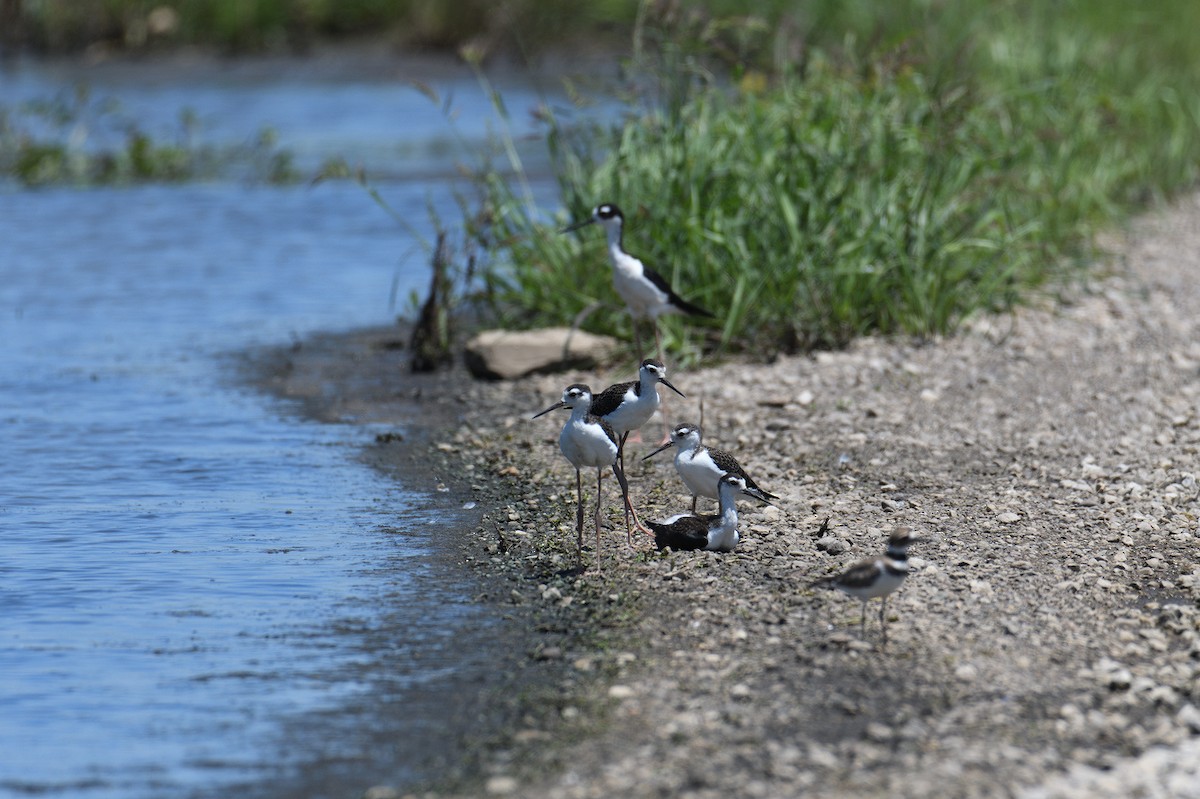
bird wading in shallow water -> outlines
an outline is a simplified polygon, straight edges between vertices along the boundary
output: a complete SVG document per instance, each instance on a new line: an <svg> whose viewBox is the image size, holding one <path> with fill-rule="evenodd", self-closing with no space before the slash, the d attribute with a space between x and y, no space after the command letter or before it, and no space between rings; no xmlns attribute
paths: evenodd
<svg viewBox="0 0 1200 799"><path fill-rule="evenodd" d="M627 513L631 513L640 527L641 523L629 502L628 483L617 459L618 438L610 424L590 413L592 395L589 386L582 384L574 384L564 389L561 400L533 417L537 418L560 408L569 408L571 413L560 434L559 441L560 450L577 471L577 551L582 557L583 517L582 468L594 466L597 470L597 492L595 518L596 562L598 567L600 560L600 531L603 469L610 466L621 487Z"/></svg>
<svg viewBox="0 0 1200 799"><path fill-rule="evenodd" d="M574 231L591 224L599 224L605 229L610 260L612 265L614 287L630 311L636 346L639 354L642 350L637 323L639 319L650 319L654 328L658 360L663 361L661 336L657 323L657 317L670 313L674 313L713 318L714 314L680 297L661 275L624 249L622 240L624 217L620 209L613 203L604 203L594 208L590 217L564 228L563 233Z"/></svg>
<svg viewBox="0 0 1200 799"><path fill-rule="evenodd" d="M754 496L747 491L746 481L740 476L729 473L721 478L718 489L720 511L713 515L702 515L680 514L660 522L649 522L648 526L653 530L658 549L669 547L676 550L709 550L727 552L735 549L740 540L736 500L739 495Z"/></svg>
<svg viewBox="0 0 1200 799"><path fill-rule="evenodd" d="M900 587L908 573L908 548L918 539L909 527L899 527L890 535L885 554L879 557L860 560L839 574L812 582L811 587L823 586L835 588L860 600L862 604L861 634L865 640L866 605L869 600L877 597L881 599L880 620L883 643L887 640L885 612L887 597Z"/></svg>
<svg viewBox="0 0 1200 799"><path fill-rule="evenodd" d="M723 450L702 446L702 430L697 424L679 423L670 432L670 440L642 459L647 459L673 446L677 449L674 460L676 470L692 495L692 514L696 513L698 496L719 499L718 484L722 477L728 474L738 475L746 482L746 494L769 504L778 497L759 488L733 456Z"/></svg>
<svg viewBox="0 0 1200 799"><path fill-rule="evenodd" d="M590 413L609 423L619 438L617 459L620 467L624 473L624 448L630 432L641 427L649 421L661 404L656 384L661 383L682 397L686 396L666 379L666 368L661 361L647 359L640 364L638 380L614 384L592 398ZM626 511L627 541L632 547L632 531L630 527L629 498L625 497ZM643 528L643 532L651 532Z"/></svg>

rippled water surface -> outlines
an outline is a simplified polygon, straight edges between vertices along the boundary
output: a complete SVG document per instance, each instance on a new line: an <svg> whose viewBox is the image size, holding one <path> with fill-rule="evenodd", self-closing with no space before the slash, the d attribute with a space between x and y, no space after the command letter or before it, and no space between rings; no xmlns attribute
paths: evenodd
<svg viewBox="0 0 1200 799"><path fill-rule="evenodd" d="M308 755L295 738L296 721L420 683L454 674L456 634L490 624L464 586L449 583L426 562L430 543L420 535L396 535L390 525L418 531L430 521L415 499L362 465L355 455L374 430L301 421L283 404L239 388L230 376L229 352L315 331L386 322L393 278L402 295L425 284L425 255L359 187L336 183L279 187L221 183L90 189L0 189L0 756L0 795L86 798L172 796L278 775ZM427 98L385 80L304 82L293 75L267 75L230 84L158 77L145 89L128 76L92 91L112 93L149 127L190 106L215 135L240 136L260 123L275 125L285 146L314 161L366 151L394 175L429 171L430 158L413 167L412 153L442 152ZM423 230L430 202L454 218L448 191L438 181L396 179L379 186L390 204ZM27 67L0 80L0 104L64 85L62 73ZM487 106L468 80L450 81L470 130L486 128ZM371 667L382 647L394 667L383 686ZM378 632L399 628L407 634L379 643ZM411 724L437 726L428 716Z"/></svg>

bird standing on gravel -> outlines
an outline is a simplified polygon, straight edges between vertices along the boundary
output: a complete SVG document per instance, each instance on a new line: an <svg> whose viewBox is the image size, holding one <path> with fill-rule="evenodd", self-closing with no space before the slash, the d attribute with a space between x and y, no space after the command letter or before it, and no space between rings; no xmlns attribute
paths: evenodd
<svg viewBox="0 0 1200 799"><path fill-rule="evenodd" d="M669 547L676 550L707 550L727 552L735 549L740 540L736 500L739 495L756 496L748 491L745 479L736 474L726 474L719 482L718 490L720 509L717 515L700 515L680 514L660 522L649 522L648 526L653 530L658 549Z"/></svg>
<svg viewBox="0 0 1200 799"><path fill-rule="evenodd" d="M619 437L617 458L620 468L624 472L624 447L631 431L638 429L648 422L661 405L657 385L661 383L682 397L686 396L666 379L666 367L660 360L646 359L640 364L638 380L614 384L592 399L590 413L608 423ZM629 498L625 497L626 511L627 543L632 547L632 531L630 525ZM643 527L644 532L651 532Z"/></svg>
<svg viewBox="0 0 1200 799"><path fill-rule="evenodd" d="M778 497L759 488L733 456L723 450L702 446L702 429L697 425L681 422L670 431L670 440L642 459L645 460L672 446L678 448L673 461L676 469L692 496L692 514L696 513L698 497L702 496L719 500L718 485L722 477L728 474L737 475L745 481L747 494L768 504Z"/></svg>
<svg viewBox="0 0 1200 799"><path fill-rule="evenodd" d="M611 467L621 486L627 513L631 513L640 527L641 523L629 502L628 484L617 458L618 438L610 424L589 412L592 400L590 388L583 384L574 384L564 389L561 400L533 417L537 418L559 408L570 408L571 414L560 433L559 446L564 456L577 470L577 551L582 556L583 518L582 469L586 467L597 467L597 493L595 517L596 549L596 560L599 565L600 551L600 528L603 468Z"/></svg>
<svg viewBox="0 0 1200 799"><path fill-rule="evenodd" d="M885 614L887 597L901 586L909 571L907 550L917 539L910 527L898 527L890 536L885 554L881 557L864 559L852 565L840 574L818 580L810 584L810 587L826 586L835 588L860 600L862 604L861 634L865 640L866 605L868 600L877 597L881 598L880 621L884 644L887 639Z"/></svg>

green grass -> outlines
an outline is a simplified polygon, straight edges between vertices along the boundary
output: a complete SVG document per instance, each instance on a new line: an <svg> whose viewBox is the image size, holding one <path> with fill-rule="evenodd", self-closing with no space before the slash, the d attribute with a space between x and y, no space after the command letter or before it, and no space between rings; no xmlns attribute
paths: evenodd
<svg viewBox="0 0 1200 799"><path fill-rule="evenodd" d="M1200 160L1200 5L1187 0L1161 0L1150 14L1118 0L935 3L919 0L884 4L832 0L805 4L809 17L789 17L804 46L781 40L779 17L768 24L697 17L644 28L627 68L643 91L626 96L625 112L613 124L583 125L550 118L545 139L560 184L563 208L535 208L524 190L520 165L481 172L485 226L473 228L492 256L476 299L503 325L567 324L584 312L584 328L628 337L630 324L613 291L602 236L595 227L567 237L556 230L602 201L616 202L626 211L626 247L659 269L692 300L721 314L716 326L667 320L670 346L685 359L712 350L778 351L840 345L868 332L944 335L980 311L1002 311L1071 275L1091 254L1089 245L1098 229L1118 222L1150 200L1194 185ZM712 53L723 53L728 74L713 66ZM888 9L886 18L863 13L866 8Z"/></svg>
<svg viewBox="0 0 1200 799"><path fill-rule="evenodd" d="M38 52L70 52L100 43L112 49L135 51L188 44L239 53L304 48L318 40L347 36L384 36L408 48L453 49L472 41L510 50L531 51L564 43L564 38L593 39L609 30L627 28L637 14L638 0L592 0L586 4L565 0L373 0L23 0L18 38Z"/></svg>
<svg viewBox="0 0 1200 799"><path fill-rule="evenodd" d="M297 179L290 153L277 147L272 131L263 129L254 140L238 146L216 147L197 143L194 136L195 120L191 112L181 112L177 134L166 138L155 138L143 131L112 102L94 100L87 89L80 87L49 99L26 102L10 107L0 106L0 176L8 176L29 187L56 184L91 185L145 182L173 182L231 176L245 179L282 183Z"/></svg>

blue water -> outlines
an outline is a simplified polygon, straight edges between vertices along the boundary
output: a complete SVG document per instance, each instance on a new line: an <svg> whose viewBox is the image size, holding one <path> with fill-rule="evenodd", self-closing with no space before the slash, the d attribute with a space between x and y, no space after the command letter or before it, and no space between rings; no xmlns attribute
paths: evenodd
<svg viewBox="0 0 1200 799"><path fill-rule="evenodd" d="M285 343L306 333L388 322L394 280L401 296L425 286L427 254L360 187L341 183L279 187L216 182L205 184L86 189L0 190L0 796L96 798L174 796L277 774L306 754L281 745L283 726L309 713L328 711L379 687L363 670L365 637L385 622L392 629L411 614L410 634L389 644L395 663L423 663L422 670L390 675L395 689L455 672L454 631L490 623L465 586L431 580L427 539L390 533L390 525L420 530L438 499L409 493L376 475L355 457L376 430L303 421L285 404L237 387L226 354L250 346ZM429 178L433 153L448 153L421 94L383 81L344 79L305 85L287 74L240 81L232 88L200 81L159 79L144 92L130 79L92 86L96 94L112 93L151 129L187 106L201 114L211 135L236 138L263 121L279 130L281 146L303 153L308 161L368 151L392 177L422 173L423 180L391 179L378 185L392 208L425 232L428 204L455 218L448 181ZM28 66L0 81L0 105L66 84L62 72ZM458 93L466 130L481 134L494 120L468 76L457 76L442 90ZM406 133L394 121L425 119Z"/></svg>

